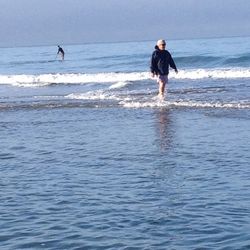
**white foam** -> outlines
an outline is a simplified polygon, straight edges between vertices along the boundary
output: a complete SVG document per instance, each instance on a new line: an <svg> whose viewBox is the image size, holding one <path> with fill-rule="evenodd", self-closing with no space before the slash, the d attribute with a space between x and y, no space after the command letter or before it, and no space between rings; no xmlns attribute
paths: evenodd
<svg viewBox="0 0 250 250"><path fill-rule="evenodd" d="M122 88L130 84L132 82L128 82L124 81L122 82L118 82L110 86L109 89L117 89Z"/></svg>
<svg viewBox="0 0 250 250"><path fill-rule="evenodd" d="M121 88L134 81L140 81L147 80L151 79L149 72L142 72L120 73L116 73L107 73L85 74L81 73L61 74L52 74L30 75L0 75L0 84L9 84L14 86L31 87L40 87L49 85L54 84L74 84L97 83L114 83L109 88ZM244 68L236 68L232 69L207 69L179 70L178 74L173 73L173 71L170 71L170 78L179 79L191 79L193 80L207 78L221 78L225 79L242 78L250 78L250 69Z"/></svg>
<svg viewBox="0 0 250 250"><path fill-rule="evenodd" d="M127 108L144 108L148 107L152 108L161 107L179 107L200 108L220 108L227 109L225 108L242 109L249 109L250 107L250 103L243 103L245 102L240 103L236 103L232 102L233 103L210 102L212 103L207 102L187 101L163 101L157 100L155 101L128 101L121 101L119 104Z"/></svg>
<svg viewBox="0 0 250 250"><path fill-rule="evenodd" d="M81 100L115 100L120 101L121 99L121 98L111 93L105 92L101 90L97 91L91 91L84 93L73 93L66 96L65 97L65 98Z"/></svg>
<svg viewBox="0 0 250 250"><path fill-rule="evenodd" d="M171 72L170 73L170 77L176 79L189 79L193 80L207 78L223 79L246 78L250 78L250 69L236 68L232 69L205 69L185 70L180 70L177 75Z"/></svg>
<svg viewBox="0 0 250 250"><path fill-rule="evenodd" d="M80 74L82 73L74 74L52 74L30 75L0 75L0 84L9 84L15 86L34 87L34 86L38 87L43 86L54 84L74 84L97 83L119 83L117 82L123 83L131 81L135 81L149 79L150 77L149 72L135 72L133 73L108 73L86 74Z"/></svg>

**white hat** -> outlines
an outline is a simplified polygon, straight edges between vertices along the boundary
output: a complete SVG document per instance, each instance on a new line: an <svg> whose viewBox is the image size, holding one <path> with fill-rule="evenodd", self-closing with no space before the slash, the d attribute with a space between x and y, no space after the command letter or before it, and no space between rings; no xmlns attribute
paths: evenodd
<svg viewBox="0 0 250 250"><path fill-rule="evenodd" d="M162 44L166 44L165 40L161 39L157 41L157 46L161 45Z"/></svg>

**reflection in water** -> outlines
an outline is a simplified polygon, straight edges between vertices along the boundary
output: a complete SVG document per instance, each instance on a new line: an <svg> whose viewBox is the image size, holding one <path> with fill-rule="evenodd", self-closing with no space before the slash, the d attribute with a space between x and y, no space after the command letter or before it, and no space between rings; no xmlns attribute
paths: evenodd
<svg viewBox="0 0 250 250"><path fill-rule="evenodd" d="M178 164L174 157L172 153L175 146L174 140L175 138L173 119L170 109L165 108L156 110L155 117L157 118L155 123L156 139L157 146L159 150L158 159L154 163L153 173L152 174L155 187L160 193L164 194L163 202L159 207L157 214L161 214L162 217L168 218L172 216L176 216L175 211L171 208L173 208L175 203L181 203L182 200L181 191L183 183L183 174L181 168L177 168Z"/></svg>
<svg viewBox="0 0 250 250"><path fill-rule="evenodd" d="M157 136L158 136L156 141L159 146L161 151L165 151L169 149L171 146L172 138L173 136L171 127L170 110L166 109L159 109L161 110L157 110L156 115L157 120L156 121L156 132Z"/></svg>

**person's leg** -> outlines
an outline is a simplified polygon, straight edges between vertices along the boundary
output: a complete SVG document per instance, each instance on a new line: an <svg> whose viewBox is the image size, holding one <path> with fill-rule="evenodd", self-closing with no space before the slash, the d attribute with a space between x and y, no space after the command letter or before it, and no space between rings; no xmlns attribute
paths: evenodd
<svg viewBox="0 0 250 250"><path fill-rule="evenodd" d="M165 87L165 82L162 80L160 80L158 81L159 85L159 94L157 94L161 97L165 96L164 95Z"/></svg>
<svg viewBox="0 0 250 250"><path fill-rule="evenodd" d="M158 78L159 89L159 93L158 95L163 98L164 96L165 88L166 84L168 81L168 76L166 75L160 75Z"/></svg>

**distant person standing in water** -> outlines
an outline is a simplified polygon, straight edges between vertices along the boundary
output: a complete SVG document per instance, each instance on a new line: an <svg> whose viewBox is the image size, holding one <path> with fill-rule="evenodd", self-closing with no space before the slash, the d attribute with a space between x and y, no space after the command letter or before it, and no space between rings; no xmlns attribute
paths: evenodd
<svg viewBox="0 0 250 250"><path fill-rule="evenodd" d="M152 77L157 77L157 81L159 85L159 92L158 97L163 98L164 97L165 87L168 82L169 66L174 69L177 74L179 72L178 71L174 61L170 53L164 48L166 48L166 44L165 40L159 40L158 39L156 47L155 45L155 50L152 55L151 60L151 66L150 66Z"/></svg>
<svg viewBox="0 0 250 250"><path fill-rule="evenodd" d="M65 54L63 49L58 45L58 50L57 55L60 54L62 59L63 61L64 59L64 54Z"/></svg>

